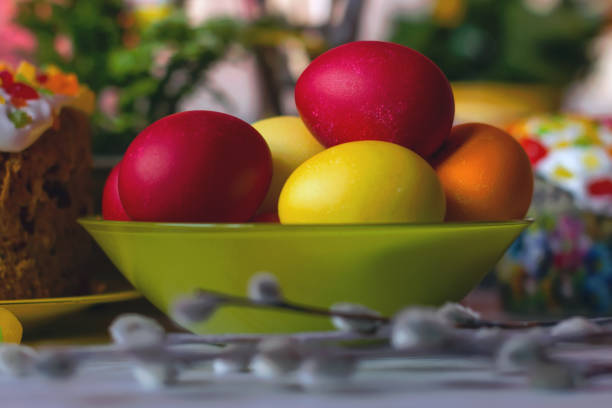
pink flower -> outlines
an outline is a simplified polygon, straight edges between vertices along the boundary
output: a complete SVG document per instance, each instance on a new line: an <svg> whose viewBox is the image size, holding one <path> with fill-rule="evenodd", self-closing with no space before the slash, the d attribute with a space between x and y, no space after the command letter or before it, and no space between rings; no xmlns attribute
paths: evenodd
<svg viewBox="0 0 612 408"><path fill-rule="evenodd" d="M118 112L119 98L119 92L117 88L111 87L107 87L99 94L98 105L101 111L105 114L110 117L116 116Z"/></svg>
<svg viewBox="0 0 612 408"><path fill-rule="evenodd" d="M66 60L70 60L73 55L73 45L71 39L67 36L63 34L58 34L54 40L54 47L56 51L60 56Z"/></svg>
<svg viewBox="0 0 612 408"><path fill-rule="evenodd" d="M23 59L23 56L28 54L34 49L36 45L34 37L28 31L14 23L13 20L16 14L16 2L13 0L2 0L0 3L0 37L3 41L0 41L0 59L9 63L15 66Z"/></svg>

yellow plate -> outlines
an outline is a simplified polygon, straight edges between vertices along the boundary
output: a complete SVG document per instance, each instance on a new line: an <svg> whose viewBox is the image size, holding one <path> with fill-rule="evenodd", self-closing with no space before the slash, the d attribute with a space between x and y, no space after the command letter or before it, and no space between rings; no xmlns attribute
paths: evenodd
<svg viewBox="0 0 612 408"><path fill-rule="evenodd" d="M134 290L127 290L101 294L70 297L41 298L37 299L0 300L0 307L7 309L17 317L25 328L30 328L74 312L99 304L120 302L140 298L141 294Z"/></svg>
<svg viewBox="0 0 612 408"><path fill-rule="evenodd" d="M489 82L475 82L453 82L452 86L455 102L455 120L460 123L471 122L481 122L503 127L509 123L523 117L537 113L554 112L559 109L562 93L560 88L544 85Z"/></svg>
<svg viewBox="0 0 612 408"><path fill-rule="evenodd" d="M85 218L80 221L122 273L152 303L165 312L176 298L201 288L245 296L249 279L257 271L268 271L276 275L287 298L297 302L324 307L340 301L361 303L389 316L404 306L419 304L434 305L462 299L495 264L510 244L530 221L486 223L397 224L385 225L290 225L268 224L182 224L106 221L94 218ZM331 328L327 319L274 311L230 307L221 309L208 323L189 328L198 332L283 332Z"/></svg>

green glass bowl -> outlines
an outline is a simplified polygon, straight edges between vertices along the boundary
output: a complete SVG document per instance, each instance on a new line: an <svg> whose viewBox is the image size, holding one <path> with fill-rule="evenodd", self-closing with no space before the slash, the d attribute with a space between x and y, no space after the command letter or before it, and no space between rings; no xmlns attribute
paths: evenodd
<svg viewBox="0 0 612 408"><path fill-rule="evenodd" d="M376 225L300 225L258 224L183 224L107 221L96 218L84 218L79 221L92 236L127 279L152 303L166 313L173 300L198 288L208 289L236 295L245 295L249 278L258 271L268 271L276 275L287 298L297 302L323 307L342 301L361 303L388 316L408 305L439 305L447 301L459 301L480 281L530 221L485 223L398 224ZM228 307L222 309L207 322L189 328L199 333L240 332L287 332L330 329L329 319L287 312Z"/></svg>

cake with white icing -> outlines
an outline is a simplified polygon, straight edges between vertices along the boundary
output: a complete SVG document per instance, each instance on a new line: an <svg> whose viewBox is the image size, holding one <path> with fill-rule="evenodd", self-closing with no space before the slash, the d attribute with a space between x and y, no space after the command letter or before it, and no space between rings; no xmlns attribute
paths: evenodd
<svg viewBox="0 0 612 408"><path fill-rule="evenodd" d="M54 67L39 69L28 63L23 63L16 69L0 63L0 299L15 299L82 294L87 289L88 273L84 264L92 248L90 240L77 224L76 219L93 211L90 191L91 163L89 116L93 109L93 93L80 84L74 74L65 73Z"/></svg>
<svg viewBox="0 0 612 408"><path fill-rule="evenodd" d="M609 217L612 216L612 128L604 121L573 115L552 114L550 115L535 115L514 123L508 129L520 142L530 158L535 174L543 180L569 193L578 209Z"/></svg>

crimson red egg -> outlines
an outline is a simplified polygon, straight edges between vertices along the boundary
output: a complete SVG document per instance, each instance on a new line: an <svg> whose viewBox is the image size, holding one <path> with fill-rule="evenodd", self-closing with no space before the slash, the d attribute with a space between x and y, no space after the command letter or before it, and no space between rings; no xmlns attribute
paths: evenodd
<svg viewBox="0 0 612 408"><path fill-rule="evenodd" d="M127 214L120 199L118 187L118 177L121 163L114 166L106 180L103 191L102 204L102 211L103 219L107 220L128 221L132 219Z"/></svg>
<svg viewBox="0 0 612 408"><path fill-rule="evenodd" d="M397 143L413 150L426 158L439 148L450 132L454 116L454 101L450 85L442 71L430 60L421 54L407 47L393 43L373 41L357 41L340 46L326 52L314 60L304 71L298 79L295 90L295 101L301 117L309 129L322 144L328 147L341 143L359 140L379 140Z"/></svg>
<svg viewBox="0 0 612 408"><path fill-rule="evenodd" d="M263 200L269 186L272 172L271 154L265 141L253 127L238 118L223 113L208 111L189 111L171 115L156 121L140 133L129 146L123 159L119 176L119 190L122 202L128 214L136 221L193 222L246 222L251 218Z"/></svg>

